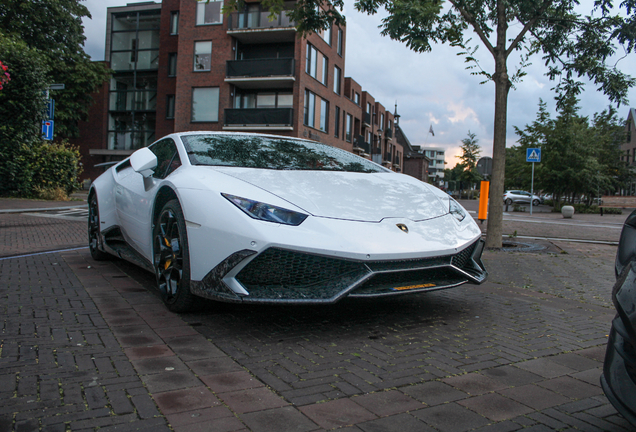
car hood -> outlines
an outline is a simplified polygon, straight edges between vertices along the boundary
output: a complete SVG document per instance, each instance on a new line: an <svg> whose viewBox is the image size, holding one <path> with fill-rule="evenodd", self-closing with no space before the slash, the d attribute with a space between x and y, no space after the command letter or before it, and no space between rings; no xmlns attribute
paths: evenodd
<svg viewBox="0 0 636 432"><path fill-rule="evenodd" d="M366 173L319 171L294 171L257 169L226 167L205 167L248 183L275 195L314 216L339 219L376 222L386 218L404 218L416 221L431 219L448 213L448 203L444 203L436 194L433 187L406 175L387 173ZM233 193L229 190L222 192Z"/></svg>

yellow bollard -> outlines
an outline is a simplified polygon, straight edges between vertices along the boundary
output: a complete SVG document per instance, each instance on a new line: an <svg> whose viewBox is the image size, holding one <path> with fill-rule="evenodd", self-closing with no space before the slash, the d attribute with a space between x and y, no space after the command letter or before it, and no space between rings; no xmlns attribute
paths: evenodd
<svg viewBox="0 0 636 432"><path fill-rule="evenodd" d="M480 199L479 203L478 220L482 221L487 219L488 197L489 193L489 181L481 181L480 190Z"/></svg>

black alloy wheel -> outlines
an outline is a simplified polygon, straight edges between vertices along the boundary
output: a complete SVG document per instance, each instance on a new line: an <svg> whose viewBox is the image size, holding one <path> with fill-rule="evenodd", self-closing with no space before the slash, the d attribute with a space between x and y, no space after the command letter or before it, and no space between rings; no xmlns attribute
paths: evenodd
<svg viewBox="0 0 636 432"><path fill-rule="evenodd" d="M99 249L100 239L100 223L97 196L94 192L89 199L88 229L88 240L90 253L93 259L99 261L108 259L109 255Z"/></svg>
<svg viewBox="0 0 636 432"><path fill-rule="evenodd" d="M512 199L509 198L505 200L505 204L508 205L512 204L513 200L512 202Z"/></svg>
<svg viewBox="0 0 636 432"><path fill-rule="evenodd" d="M177 200L172 200L165 204L156 221L153 233L153 262L158 286L164 302L168 309L174 312L185 312L191 309L194 303L194 297L189 290L190 278L189 253L185 221L181 208Z"/></svg>
<svg viewBox="0 0 636 432"><path fill-rule="evenodd" d="M534 199L532 203L533 205L534 206L538 206L540 203L540 201L536 199L535 200Z"/></svg>

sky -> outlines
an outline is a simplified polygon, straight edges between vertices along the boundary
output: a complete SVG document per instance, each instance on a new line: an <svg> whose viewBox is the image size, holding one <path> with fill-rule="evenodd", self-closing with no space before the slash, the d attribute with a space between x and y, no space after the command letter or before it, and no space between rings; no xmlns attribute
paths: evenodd
<svg viewBox="0 0 636 432"><path fill-rule="evenodd" d="M347 21L344 75L355 80L387 109L393 112L396 103L400 116L399 124L413 145L443 148L446 152L446 168L452 168L459 160L461 142L470 132L475 134L482 151L480 156L492 156L494 109L494 83L481 84L483 77L470 75L463 57L457 55L461 50L445 45L433 45L432 52L416 53L408 49L405 44L380 35L381 14L370 16L355 11L352 0L345 0L344 13ZM526 69L527 75L509 93L508 108L507 147L516 145L515 126L521 128L535 120L540 99L547 103L551 116L555 117L553 88L555 84L545 76L546 69L539 56ZM84 19L86 40L85 49L93 60L104 60L106 7L125 6L126 0L86 0L82 3L89 9L93 19ZM610 104L609 99L590 82L581 96L580 114L592 118L594 114L607 108ZM619 70L636 77L636 54L632 54L618 61ZM492 72L494 68L493 60L484 46L476 53L484 70ZM618 108L619 117L626 118L630 107L636 107L636 88L629 91L630 106L622 105ZM508 60L509 74L514 72L520 55L513 53ZM584 0L581 12L591 10ZM511 25L510 36L520 28ZM428 132L432 126L434 136Z"/></svg>

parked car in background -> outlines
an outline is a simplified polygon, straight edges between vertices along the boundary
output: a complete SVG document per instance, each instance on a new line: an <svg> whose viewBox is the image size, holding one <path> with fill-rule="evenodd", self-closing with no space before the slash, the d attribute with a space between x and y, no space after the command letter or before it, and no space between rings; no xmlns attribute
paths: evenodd
<svg viewBox="0 0 636 432"><path fill-rule="evenodd" d="M505 204L522 203L533 204L531 205L536 206L541 203L541 199L539 196L531 194L529 192L518 190L509 190L504 193L503 199Z"/></svg>
<svg viewBox="0 0 636 432"><path fill-rule="evenodd" d="M623 416L636 427L636 210L625 221L621 235L615 263L615 272L617 279L612 292L612 299L618 315L613 320L606 351L601 382L602 387L608 399Z"/></svg>

